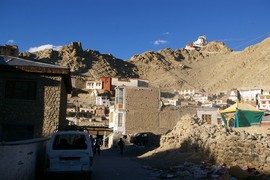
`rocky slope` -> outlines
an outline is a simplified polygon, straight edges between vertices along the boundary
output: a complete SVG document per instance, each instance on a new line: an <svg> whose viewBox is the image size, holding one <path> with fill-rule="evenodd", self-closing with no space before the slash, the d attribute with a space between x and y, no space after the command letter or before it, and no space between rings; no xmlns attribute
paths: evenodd
<svg viewBox="0 0 270 180"><path fill-rule="evenodd" d="M164 91L172 91L176 89L190 88L211 93L221 91L225 91L232 88L259 88L270 89L268 85L270 77L268 64L270 60L270 37L260 43L246 48L245 50L238 52L233 51L223 43L215 41L209 43L200 50L187 50L183 48L173 50L169 48L161 50L157 52L149 51L138 55L134 55L130 60L124 61L109 54L101 54L97 51L88 49L83 50L80 42L76 42L64 46L58 51L51 50L46 50L33 53L26 52L20 53L20 57L24 58L66 66L70 67L73 73L88 76L92 78L98 78L102 76L138 78L148 79L151 87L158 87Z"/></svg>

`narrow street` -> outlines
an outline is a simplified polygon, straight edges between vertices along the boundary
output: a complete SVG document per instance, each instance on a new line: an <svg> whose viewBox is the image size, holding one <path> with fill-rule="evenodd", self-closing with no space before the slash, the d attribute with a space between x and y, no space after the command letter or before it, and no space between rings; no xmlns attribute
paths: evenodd
<svg viewBox="0 0 270 180"><path fill-rule="evenodd" d="M152 179L154 178L149 177L150 171L147 171L149 170L143 168L143 165L134 160L129 156L128 152L122 156L120 154L117 148L113 148L111 149L104 149L102 150L100 155L95 155L94 160L94 171L92 175L92 180L107 180L105 179L121 180L125 179L132 180L139 180L137 179L143 180Z"/></svg>

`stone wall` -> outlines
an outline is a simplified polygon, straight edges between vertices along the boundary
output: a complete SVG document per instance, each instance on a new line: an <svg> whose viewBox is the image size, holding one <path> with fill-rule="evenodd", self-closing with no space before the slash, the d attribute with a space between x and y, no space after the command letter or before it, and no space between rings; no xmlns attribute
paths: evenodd
<svg viewBox="0 0 270 180"><path fill-rule="evenodd" d="M61 76L53 76L43 75L31 73L12 73L4 72L0 74L0 114L1 112L0 121L0 129L2 132L2 125L6 124L15 125L29 125L34 127L34 138L49 136L56 128L59 123L65 123L66 111L65 112L66 106L67 93ZM6 79L23 80L31 80L37 82L37 94L36 99L32 100L14 99L9 98L5 98L5 85ZM18 138L20 136L19 132L13 132L13 134L18 134ZM0 142L2 136L0 133Z"/></svg>
<svg viewBox="0 0 270 180"><path fill-rule="evenodd" d="M263 134L257 134L249 133L249 128L239 131L240 130L230 128L228 129L222 126L212 125L207 124L203 122L199 119L191 118L191 116L185 116L180 120L171 132L161 137L160 144L161 144L160 148L164 147L169 148L174 148L178 149L183 152L188 152L201 153L202 157L210 160L216 163L222 164L224 163L230 166L238 165L242 167L249 165L255 167L259 172L270 174L270 137L266 134L270 134L269 130ZM263 128L261 127L255 127L258 128Z"/></svg>
<svg viewBox="0 0 270 180"><path fill-rule="evenodd" d="M64 86L62 78L59 76L44 76L41 81L42 84L41 87L44 87L44 111L43 132L43 136L48 136L56 130L58 124L59 125L64 125L67 123L66 120L66 107L67 97L66 90Z"/></svg>

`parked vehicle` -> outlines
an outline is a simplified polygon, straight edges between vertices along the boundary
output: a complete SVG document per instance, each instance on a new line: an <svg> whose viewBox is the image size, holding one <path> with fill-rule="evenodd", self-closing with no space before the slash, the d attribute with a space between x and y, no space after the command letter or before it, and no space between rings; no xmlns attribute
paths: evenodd
<svg viewBox="0 0 270 180"><path fill-rule="evenodd" d="M148 142L150 133L151 134L153 133L144 132L140 132L142 133L137 133L131 136L130 141L132 143L136 145L143 146L145 146Z"/></svg>
<svg viewBox="0 0 270 180"><path fill-rule="evenodd" d="M53 134L48 144L47 149L47 165L46 172L47 174L64 173L82 173L86 174L90 176L93 170L93 154L92 143L89 136L88 132L81 131L68 129L64 129L58 131Z"/></svg>

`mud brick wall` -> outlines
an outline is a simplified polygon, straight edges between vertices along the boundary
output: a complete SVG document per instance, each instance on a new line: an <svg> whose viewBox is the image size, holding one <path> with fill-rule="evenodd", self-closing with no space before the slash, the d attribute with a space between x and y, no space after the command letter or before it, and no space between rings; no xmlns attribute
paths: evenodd
<svg viewBox="0 0 270 180"><path fill-rule="evenodd" d="M145 132L149 131L154 128L155 130L158 126L158 114L160 106L159 95L160 93L158 89L146 88L125 88L125 99L123 100L125 105L126 113L126 134L130 134L141 131L141 132Z"/></svg>
<svg viewBox="0 0 270 180"><path fill-rule="evenodd" d="M124 101L126 101L125 105L126 113L126 134L133 134L139 132L151 132L157 134L162 134L172 129L183 115L187 114L194 114L196 113L194 109L186 110L185 111L181 110L161 110L161 106L159 96L160 98L160 93L159 89L151 88L125 88L125 97Z"/></svg>

